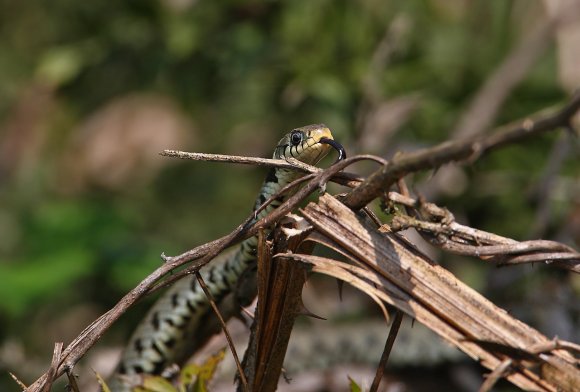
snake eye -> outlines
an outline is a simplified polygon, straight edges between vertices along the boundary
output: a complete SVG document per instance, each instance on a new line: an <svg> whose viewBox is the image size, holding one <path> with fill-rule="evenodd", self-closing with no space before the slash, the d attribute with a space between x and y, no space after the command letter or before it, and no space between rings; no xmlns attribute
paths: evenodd
<svg viewBox="0 0 580 392"><path fill-rule="evenodd" d="M293 147L294 146L298 146L303 140L303 133L300 131L294 130L296 131L292 131L290 135L290 141Z"/></svg>

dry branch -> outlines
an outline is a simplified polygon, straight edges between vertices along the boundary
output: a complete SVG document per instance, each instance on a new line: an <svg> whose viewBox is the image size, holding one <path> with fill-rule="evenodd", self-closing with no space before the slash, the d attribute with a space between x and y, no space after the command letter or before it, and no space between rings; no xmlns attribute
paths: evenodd
<svg viewBox="0 0 580 392"><path fill-rule="evenodd" d="M555 241L537 240L519 242L515 240L473 228L457 223L449 211L434 204L404 196L394 192L388 192L389 200L413 208L414 214L417 218L395 212L390 228L395 231L411 228L417 229L424 239L435 246L452 253L482 258L500 265L510 265L535 262L539 261L575 272L580 274L580 253L566 245Z"/></svg>
<svg viewBox="0 0 580 392"><path fill-rule="evenodd" d="M296 159L291 157L286 160L261 158L257 157L235 156L231 155L202 153L188 152L176 150L165 150L159 155L187 160L222 163L230 163L288 169L296 170L311 174L320 173L323 169L318 167L306 164ZM360 177L352 173L339 172L331 180L343 185L353 187L363 181ZM370 159L382 159L377 157L367 156Z"/></svg>
<svg viewBox="0 0 580 392"><path fill-rule="evenodd" d="M53 351L53 355L52 359L51 366L47 375L47 382L44 387L43 392L49 392L52 386L58 366L62 352L63 346L64 344L61 342L57 342L54 347Z"/></svg>
<svg viewBox="0 0 580 392"><path fill-rule="evenodd" d="M377 367L376 374L374 378L370 388L370 392L376 392L380 384L383 374L386 369L387 362L393 347L400 327L402 322L403 317L403 313L401 311L397 310L392 324L390 328L388 337L385 344L381 358Z"/></svg>
<svg viewBox="0 0 580 392"><path fill-rule="evenodd" d="M300 313L303 307L301 295L306 276L302 267L298 264L280 263L272 262L272 253L287 252L295 252L310 253L313 249L313 243L302 243L309 231L302 230L300 226L308 226L304 219L291 215L282 221L280 227L274 233L274 242L259 241L258 252L258 302L252 332L244 360L245 371L253 391L271 391L276 390L280 376L286 351L295 319Z"/></svg>
<svg viewBox="0 0 580 392"><path fill-rule="evenodd" d="M248 383L242 369L240 361L232 339L226 326L226 322L222 316L216 303L203 278L199 272L195 273L196 278L208 300L215 314L219 321L222 329L226 338L230 351L232 354L238 370L242 387L244 392L249 392L250 390L248 386Z"/></svg>
<svg viewBox="0 0 580 392"><path fill-rule="evenodd" d="M444 164L468 160L472 161L493 150L508 144L512 144L536 135L562 127L570 128L570 119L580 108L580 92L577 92L566 106L552 115L538 115L535 120L528 119L523 121L519 126L510 126L502 127L491 135L476 138L472 140L462 140L443 143L434 147L425 149L410 153L399 153L389 163L373 173L360 185L347 194L343 201L348 207L357 210L365 206L374 199L380 196L385 192L400 178L410 173L428 169L434 169Z"/></svg>
<svg viewBox="0 0 580 392"><path fill-rule="evenodd" d="M339 278L345 274L368 293L378 297L396 307L425 325L489 369L496 369L506 358L508 351L494 351L479 341L493 342L500 346L512 348L516 351L550 344L550 340L532 328L515 319L454 277L450 272L435 264L400 237L390 232L380 232L363 218L358 216L332 197L324 195L317 204L311 203L301 212L319 234L315 239L351 258L358 266L306 255L283 255L287 259L293 259L312 264L314 270ZM533 361L513 358L513 366L506 378L523 389L544 391L573 390L574 385L580 385L580 370L576 368L576 360L565 351L557 350L541 354L533 354Z"/></svg>

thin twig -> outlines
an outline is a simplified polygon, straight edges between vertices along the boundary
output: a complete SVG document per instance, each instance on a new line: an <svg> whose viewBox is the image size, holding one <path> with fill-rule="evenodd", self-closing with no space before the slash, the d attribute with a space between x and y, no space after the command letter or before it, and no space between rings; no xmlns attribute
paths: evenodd
<svg viewBox="0 0 580 392"><path fill-rule="evenodd" d="M63 342L57 342L54 346L52 359L50 368L47 374L47 382L43 388L43 392L49 392L52 387L53 382L55 378L60 360L62 352L63 346Z"/></svg>
<svg viewBox="0 0 580 392"><path fill-rule="evenodd" d="M251 165L272 167L292 169L301 169L302 171L312 173L321 171L320 168L297 161L291 163L285 160L279 159L271 159L255 157L240 156L220 154L199 153L193 152L189 152L167 149L158 154L162 156L173 157L189 160L211 162L234 163Z"/></svg>
<svg viewBox="0 0 580 392"><path fill-rule="evenodd" d="M545 262L548 264L552 262L556 265L564 265L563 263L567 261L572 261L576 260L575 266L570 264L571 269L576 272L580 272L580 263L578 262L580 259L580 255L576 252L552 253L537 253L525 255L514 256L502 261L498 262L498 266L538 262L540 261Z"/></svg>
<svg viewBox="0 0 580 392"><path fill-rule="evenodd" d="M505 376L512 364L512 359L506 359L499 364L492 372L488 374L484 383L480 386L479 392L486 392L490 391L493 387L501 378Z"/></svg>
<svg viewBox="0 0 580 392"><path fill-rule="evenodd" d="M572 342L566 341L561 340L555 337L553 340L548 343L544 344L540 344L529 348L528 351L534 354L538 354L550 352L554 350L562 349L575 352L580 354L580 345Z"/></svg>
<svg viewBox="0 0 580 392"><path fill-rule="evenodd" d="M76 380L76 377L72 370L73 369L67 369L66 372L67 377L69 382L68 386L71 391L76 392L80 392L80 389Z"/></svg>
<svg viewBox="0 0 580 392"><path fill-rule="evenodd" d="M227 328L226 323L222 316L216 303L204 280L199 272L195 272L195 275L200 286L203 290L211 306L221 325L222 329L224 333L235 362L238 369L239 376L245 392L249 392L249 388L247 380L244 373L232 339Z"/></svg>
<svg viewBox="0 0 580 392"><path fill-rule="evenodd" d="M13 380L14 381L18 384L18 385L23 391L27 389L27 387L16 375L11 372L8 372L8 373Z"/></svg>
<svg viewBox="0 0 580 392"><path fill-rule="evenodd" d="M580 345L566 341L562 341L556 338L551 341L546 343L541 343L528 348L526 352L536 355L551 352L555 350L564 349L570 351L580 352ZM495 384L502 378L506 376L509 370L514 363L514 358L508 358L499 365L487 376L485 381L480 388L478 392L489 392Z"/></svg>
<svg viewBox="0 0 580 392"><path fill-rule="evenodd" d="M215 154L188 152L176 150L165 150L160 153L161 156L173 157L181 159L199 161L223 163L231 163L269 167L296 170L308 173L318 173L325 169L306 164L294 158L288 158L288 160L262 158L219 154ZM336 174L332 180L342 185L353 187L363 181L360 177L352 173L347 173L341 172ZM380 159L382 158L374 157Z"/></svg>
<svg viewBox="0 0 580 392"><path fill-rule="evenodd" d="M370 388L370 392L375 392L377 391L383 376L387 363L401 324L403 316L403 312L396 308L395 314L383 352L379 363L377 367L375 376L372 384Z"/></svg>

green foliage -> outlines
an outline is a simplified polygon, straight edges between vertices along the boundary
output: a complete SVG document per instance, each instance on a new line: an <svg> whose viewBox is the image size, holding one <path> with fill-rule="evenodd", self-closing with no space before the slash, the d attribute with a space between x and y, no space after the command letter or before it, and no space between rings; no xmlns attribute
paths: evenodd
<svg viewBox="0 0 580 392"><path fill-rule="evenodd" d="M178 377L179 381L176 387L169 381L161 376L143 375L140 385L133 387L134 392L208 392L208 385L214 377L217 367L223 360L225 356L225 347L213 355L208 357L205 362L200 365L192 364L185 366L180 372ZM99 383L103 388L105 392L109 392L109 388L98 372L96 375Z"/></svg>
<svg viewBox="0 0 580 392"><path fill-rule="evenodd" d="M225 356L225 347L212 356L210 356L202 365L191 364L183 368L180 374L180 385L179 392L184 392L188 391L195 392L207 392L209 383L213 378L217 369L217 367L223 360Z"/></svg>
<svg viewBox="0 0 580 392"><path fill-rule="evenodd" d="M13 316L21 315L27 309L36 305L48 296L53 296L57 298L62 298L68 295L68 284L82 277L88 276L91 271L91 264L92 254L84 249L72 247L64 248L59 251L54 251L44 256L40 256L32 260L22 260L20 267L14 267L9 264L1 266L0 271L4 283L0 288L0 295L7 300L2 302L2 310Z"/></svg>
<svg viewBox="0 0 580 392"><path fill-rule="evenodd" d="M349 384L349 388L351 392L361 392L363 391L361 387L359 386L357 382L353 380L350 376L348 376Z"/></svg>
<svg viewBox="0 0 580 392"><path fill-rule="evenodd" d="M103 378L99 373L95 373L95 375L100 386L102 390L102 392L111 392L110 388L108 386Z"/></svg>

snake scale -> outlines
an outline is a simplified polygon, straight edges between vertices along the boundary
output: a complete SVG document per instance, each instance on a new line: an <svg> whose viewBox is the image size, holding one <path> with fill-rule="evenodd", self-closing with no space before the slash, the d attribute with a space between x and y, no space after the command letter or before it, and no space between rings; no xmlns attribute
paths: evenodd
<svg viewBox="0 0 580 392"><path fill-rule="evenodd" d="M160 374L172 364L182 365L191 355L211 334L219 332L219 326L205 294L194 276L181 279L168 290L153 306L132 335L109 386L113 392L130 391L130 378L140 374ZM257 237L250 237L228 252L217 257L205 267L200 270L202 276L215 300L219 305L221 314L226 320L238 313L241 305L247 305L237 297L253 299L256 294L255 280L250 276L255 273ZM288 133L278 142L273 155L273 159L287 159L291 157L308 164L315 165L333 148L338 151L340 160L345 157L344 148L334 140L330 130L322 123L295 129ZM260 219L282 204L289 194L276 198L264 209L258 210L262 204L286 185L304 174L290 169L272 168L266 177L254 205L255 221ZM245 273L251 277L243 279Z"/></svg>

